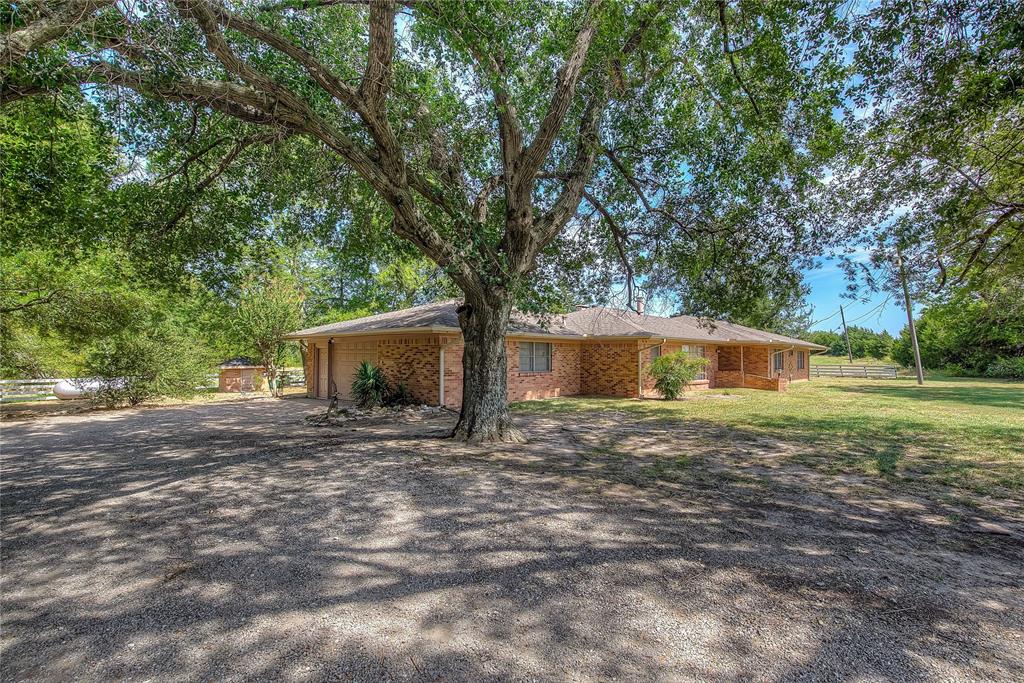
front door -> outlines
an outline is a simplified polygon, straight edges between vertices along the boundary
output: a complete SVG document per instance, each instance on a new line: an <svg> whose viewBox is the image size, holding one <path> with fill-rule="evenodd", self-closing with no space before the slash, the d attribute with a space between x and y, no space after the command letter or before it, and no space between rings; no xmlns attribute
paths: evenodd
<svg viewBox="0 0 1024 683"><path fill-rule="evenodd" d="M316 353L317 383L316 398L328 398L329 394L328 381L329 383L327 349L322 347L316 347Z"/></svg>

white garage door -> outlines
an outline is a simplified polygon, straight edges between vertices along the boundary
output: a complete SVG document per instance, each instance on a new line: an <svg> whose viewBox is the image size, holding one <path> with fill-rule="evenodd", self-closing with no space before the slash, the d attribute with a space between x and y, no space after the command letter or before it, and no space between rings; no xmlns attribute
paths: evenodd
<svg viewBox="0 0 1024 683"><path fill-rule="evenodd" d="M373 363L377 362L377 340L349 341L334 341L333 346L332 371L339 398L348 401L351 397L351 386L356 374L357 369L361 362L366 361Z"/></svg>

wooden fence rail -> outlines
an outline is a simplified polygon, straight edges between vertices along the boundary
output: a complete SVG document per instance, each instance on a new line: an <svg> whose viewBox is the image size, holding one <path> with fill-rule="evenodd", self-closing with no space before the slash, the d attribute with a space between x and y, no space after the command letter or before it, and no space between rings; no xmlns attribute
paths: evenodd
<svg viewBox="0 0 1024 683"><path fill-rule="evenodd" d="M890 365L816 365L812 363L809 369L811 378L822 377L842 377L875 378L882 379L898 377L898 366Z"/></svg>
<svg viewBox="0 0 1024 683"><path fill-rule="evenodd" d="M53 389L58 382L65 381L73 381L73 378L45 378L43 379L11 380L0 380L0 401L50 398L54 398ZM304 386L305 382L304 372L302 368L286 368L281 373L285 386ZM208 376L205 383L199 389L214 389L218 387L218 375L213 374Z"/></svg>

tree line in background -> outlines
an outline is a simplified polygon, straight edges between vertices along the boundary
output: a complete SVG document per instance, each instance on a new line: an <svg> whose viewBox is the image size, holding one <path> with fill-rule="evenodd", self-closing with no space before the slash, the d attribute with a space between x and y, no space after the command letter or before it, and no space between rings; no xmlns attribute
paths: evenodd
<svg viewBox="0 0 1024 683"><path fill-rule="evenodd" d="M870 358L878 360L890 358L893 350L894 338L886 331L877 332L862 326L850 325L848 329L850 354L856 359ZM826 355L847 357L848 353L846 339L841 332L831 331L813 331L803 335L807 340L827 347Z"/></svg>
<svg viewBox="0 0 1024 683"><path fill-rule="evenodd" d="M615 300L634 307L639 292L673 302L677 310L805 337L810 320L802 272L820 254L845 255L851 288L900 292L896 256L906 264L914 300L925 305L920 332L926 367L986 373L1013 366L1024 352L1020 331L1024 246L1022 70L1020 4L1009 0L736 3L726 0L393 2L386 0L254 4L205 0L41 0L0 9L0 203L4 258L0 298L0 371L9 376L130 370L112 366L129 357L160 368L168 379L236 354L261 356L270 365L296 362L302 350L271 342L286 327L311 325L457 295L467 347L461 438L518 439L505 406L504 330L511 304L536 312ZM900 357L905 342L857 328L850 332L856 355ZM870 253L867 265L849 254Z"/></svg>
<svg viewBox="0 0 1024 683"><path fill-rule="evenodd" d="M201 202L191 181L175 187L150 180L163 167L160 158L128 159L95 105L83 98L65 97L48 101L27 101L0 110L0 197L4 243L17 246L0 254L0 373L5 378L72 377L142 377L146 395L188 394L204 383L217 363L235 356L250 356L275 371L282 365L301 365L301 349L281 341L282 334L299 328L415 304L449 294L451 289L423 259L384 240L373 248L359 240L319 247L308 234L290 232L286 217L276 217L264 231L253 231L256 196L238 198L238 184L204 188ZM165 224L180 204L189 208L171 230ZM137 165L145 164L147 176L138 175Z"/></svg>

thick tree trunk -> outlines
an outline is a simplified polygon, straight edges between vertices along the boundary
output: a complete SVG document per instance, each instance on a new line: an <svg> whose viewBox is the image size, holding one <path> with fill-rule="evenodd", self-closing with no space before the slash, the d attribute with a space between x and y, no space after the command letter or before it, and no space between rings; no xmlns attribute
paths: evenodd
<svg viewBox="0 0 1024 683"><path fill-rule="evenodd" d="M452 435L454 439L472 442L504 442L521 443L527 441L522 433L512 422L507 403L507 359L505 338L511 307L511 299L505 291L493 291L481 296L467 296L466 301L459 309L459 319L464 338L463 367L463 392L461 413Z"/></svg>

